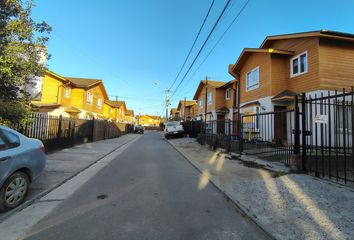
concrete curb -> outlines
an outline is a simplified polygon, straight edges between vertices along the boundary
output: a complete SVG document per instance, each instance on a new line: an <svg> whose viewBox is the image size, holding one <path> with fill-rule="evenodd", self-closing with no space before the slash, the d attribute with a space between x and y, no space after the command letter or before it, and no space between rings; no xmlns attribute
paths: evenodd
<svg viewBox="0 0 354 240"><path fill-rule="evenodd" d="M105 154L101 156L96 160L83 168L76 172L72 175L64 180L54 185L50 188L38 194L33 198L29 200L26 201L22 204L16 208L7 212L2 216L0 218L0 224L2 223L13 215L21 211L34 203L38 200L51 192L55 189L59 187L78 175L79 174L92 166L107 156L111 154L115 151L124 146L132 141L136 140L135 138L124 143Z"/></svg>
<svg viewBox="0 0 354 240"><path fill-rule="evenodd" d="M256 218L252 215L237 201L233 199L215 183L212 178L209 178L209 182L229 201L230 201L235 208L241 213L241 215L256 225L266 234L272 239L277 240L270 232L268 229L269 228L265 226L260 222L259 222L257 218ZM184 158L200 173L202 173L202 170L195 164L176 147L168 140L164 140L169 144Z"/></svg>

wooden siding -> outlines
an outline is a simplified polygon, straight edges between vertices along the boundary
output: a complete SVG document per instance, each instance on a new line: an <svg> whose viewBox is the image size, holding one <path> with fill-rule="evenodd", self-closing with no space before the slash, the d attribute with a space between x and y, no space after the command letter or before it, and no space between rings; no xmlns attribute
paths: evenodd
<svg viewBox="0 0 354 240"><path fill-rule="evenodd" d="M218 88L220 89L216 89L216 94L214 98L215 100L215 110L216 110L225 106L226 103L225 100L226 89L222 88Z"/></svg>
<svg viewBox="0 0 354 240"><path fill-rule="evenodd" d="M271 78L271 73L270 68L271 70L270 55L267 53L255 53L249 56L249 57L241 69L240 93L241 103L252 101L265 97L270 96L271 92L271 86L270 82ZM259 67L259 88L246 92L246 73L257 67Z"/></svg>
<svg viewBox="0 0 354 240"><path fill-rule="evenodd" d="M320 52L319 50L320 58L320 88L324 90L325 89L333 90L335 89L350 88L354 85L354 43L347 43L339 41L328 40L324 40L320 40Z"/></svg>
<svg viewBox="0 0 354 240"><path fill-rule="evenodd" d="M271 85L271 95L274 96L285 90L289 88L290 74L290 63L289 65L290 60L289 56L276 54L272 54L271 57L271 76L272 80Z"/></svg>
<svg viewBox="0 0 354 240"><path fill-rule="evenodd" d="M288 77L286 78L288 81L288 90L298 93L311 91L319 89L319 41L317 37L311 38L288 39L275 41L271 46L273 48L282 50L293 51L295 52L294 56L295 56L304 52L307 51L308 57L308 72L304 74L294 77L290 77L290 59L293 57L289 57L286 66L287 64ZM272 65L273 69L271 70L277 72L276 74L279 74L279 69L284 67L284 63L281 63L280 66ZM279 83L279 81L275 83L275 89L278 90L282 86L277 86Z"/></svg>
<svg viewBox="0 0 354 240"><path fill-rule="evenodd" d="M206 99L205 94L205 85L200 92L200 93L198 97L198 115L206 113L205 112L205 103ZM211 112L211 111L215 110L216 89L214 87L210 87L211 86L207 87L207 89L208 95L210 91L211 93L212 91L212 103L207 105L207 112ZM201 99L203 100L203 104L201 108L199 108L199 100Z"/></svg>

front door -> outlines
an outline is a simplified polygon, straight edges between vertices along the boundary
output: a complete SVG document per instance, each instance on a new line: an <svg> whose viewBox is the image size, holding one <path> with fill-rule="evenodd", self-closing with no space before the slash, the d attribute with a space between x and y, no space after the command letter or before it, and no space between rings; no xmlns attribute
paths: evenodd
<svg viewBox="0 0 354 240"><path fill-rule="evenodd" d="M225 134L225 115L217 115L217 133Z"/></svg>
<svg viewBox="0 0 354 240"><path fill-rule="evenodd" d="M284 143L287 139L287 131L286 112L278 112L280 111L284 111L287 109L286 106L274 106L274 111L276 112L274 115L274 140L278 143Z"/></svg>

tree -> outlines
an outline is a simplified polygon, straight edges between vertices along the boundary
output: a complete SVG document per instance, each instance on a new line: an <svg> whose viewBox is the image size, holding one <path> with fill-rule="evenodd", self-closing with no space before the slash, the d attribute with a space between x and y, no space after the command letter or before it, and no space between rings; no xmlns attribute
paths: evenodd
<svg viewBox="0 0 354 240"><path fill-rule="evenodd" d="M30 95L25 91L33 86L36 77L44 76L46 68L44 59L50 58L46 51L45 45L49 39L49 34L52 28L45 22L37 22L32 18L31 13L34 4L33 0L0 0L0 124L5 124L10 122L14 124L25 121L30 109Z"/></svg>

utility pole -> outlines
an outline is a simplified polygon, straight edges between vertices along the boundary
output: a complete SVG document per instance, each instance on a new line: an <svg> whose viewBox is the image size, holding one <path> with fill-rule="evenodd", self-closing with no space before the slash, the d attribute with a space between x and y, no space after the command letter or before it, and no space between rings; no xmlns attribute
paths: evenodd
<svg viewBox="0 0 354 240"><path fill-rule="evenodd" d="M184 121L186 121L186 97L184 97L184 104L183 109L184 117Z"/></svg>
<svg viewBox="0 0 354 240"><path fill-rule="evenodd" d="M204 103L205 107L203 108L205 108L204 123L204 132L206 135L206 130L207 122L206 124L207 116L207 92L208 94L207 90L208 82L208 78L206 75L205 84L205 105Z"/></svg>
<svg viewBox="0 0 354 240"><path fill-rule="evenodd" d="M208 77L206 76L205 82L206 80L205 89L205 120L206 122L207 110L207 105L208 95L207 97L208 93L207 89L208 83Z"/></svg>
<svg viewBox="0 0 354 240"><path fill-rule="evenodd" d="M168 113L169 99L169 93L170 91L167 87L165 91L166 99L165 97L166 111L166 120L165 120L167 124L168 118Z"/></svg>

